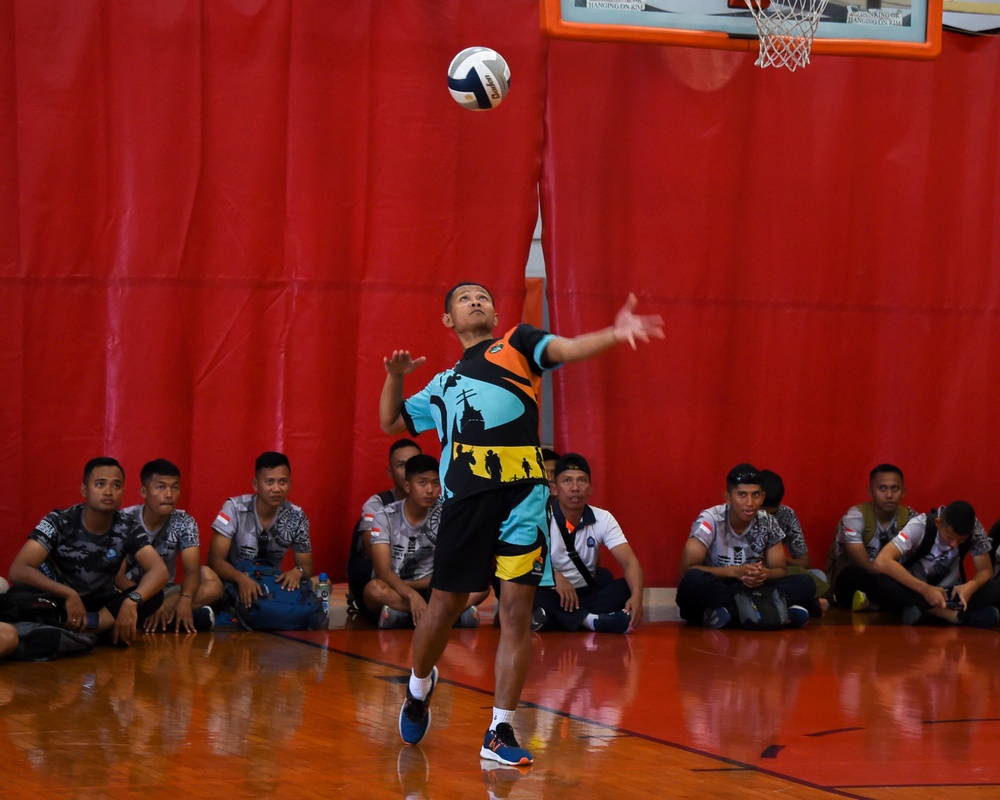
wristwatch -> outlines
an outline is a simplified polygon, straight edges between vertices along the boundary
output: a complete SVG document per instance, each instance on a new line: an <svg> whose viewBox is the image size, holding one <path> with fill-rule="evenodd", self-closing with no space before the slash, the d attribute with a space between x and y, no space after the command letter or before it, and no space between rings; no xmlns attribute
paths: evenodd
<svg viewBox="0 0 1000 800"><path fill-rule="evenodd" d="M127 598L131 600L138 606L143 603L143 598L141 594L137 591L133 591L128 594Z"/></svg>

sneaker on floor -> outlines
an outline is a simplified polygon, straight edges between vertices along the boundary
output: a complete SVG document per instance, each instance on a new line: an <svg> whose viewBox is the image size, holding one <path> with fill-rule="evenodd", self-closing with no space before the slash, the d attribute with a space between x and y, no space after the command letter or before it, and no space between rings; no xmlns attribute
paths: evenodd
<svg viewBox="0 0 1000 800"><path fill-rule="evenodd" d="M489 759L513 766L533 764L532 756L528 751L520 747L513 732L512 726L508 723L499 723L495 730L490 730L486 732L480 754L482 758Z"/></svg>
<svg viewBox="0 0 1000 800"><path fill-rule="evenodd" d="M544 627L547 621L547 614L544 608L539 607L532 610L531 627L532 632L536 632Z"/></svg>
<svg viewBox="0 0 1000 800"><path fill-rule="evenodd" d="M594 630L598 632L619 633L627 633L630 623L630 615L623 610L620 611L600 614L594 622Z"/></svg>
<svg viewBox="0 0 1000 800"><path fill-rule="evenodd" d="M852 612L860 612L865 610L869 607L869 602L866 593L860 590L856 590L853 595L852 599L851 608Z"/></svg>
<svg viewBox="0 0 1000 800"><path fill-rule="evenodd" d="M431 687L426 697L422 701L412 696L407 685L407 693L399 714L399 732L404 742L413 745L418 744L425 736L431 721L431 715L429 703L438 679L438 670L436 666L431 671Z"/></svg>
<svg viewBox="0 0 1000 800"><path fill-rule="evenodd" d="M958 617L959 624L966 626L981 628L992 628L1000 624L1000 610L994 606L986 606L977 609L966 611L960 611Z"/></svg>
<svg viewBox="0 0 1000 800"><path fill-rule="evenodd" d="M382 609L378 623L379 629L386 629L409 628L413 627L412 617L409 613L398 611L386 605Z"/></svg>
<svg viewBox="0 0 1000 800"><path fill-rule="evenodd" d="M215 622L215 617L213 609L207 605L194 610L192 615L195 629L197 631L210 631L214 628Z"/></svg>
<svg viewBox="0 0 1000 800"><path fill-rule="evenodd" d="M803 627L808 623L810 616L809 611L803 607L798 605L788 606L788 618L787 627L795 629Z"/></svg>
<svg viewBox="0 0 1000 800"><path fill-rule="evenodd" d="M914 605L904 608L901 614L901 620L904 625L913 625L919 622L923 616L922 610L917 606Z"/></svg>
<svg viewBox="0 0 1000 800"><path fill-rule="evenodd" d="M479 618L477 606L471 606L465 609L453 625L456 628L475 628L479 626Z"/></svg>
<svg viewBox="0 0 1000 800"><path fill-rule="evenodd" d="M731 621L731 615L727 608L723 607L713 609L709 609L704 612L704 626L713 629L721 629Z"/></svg>

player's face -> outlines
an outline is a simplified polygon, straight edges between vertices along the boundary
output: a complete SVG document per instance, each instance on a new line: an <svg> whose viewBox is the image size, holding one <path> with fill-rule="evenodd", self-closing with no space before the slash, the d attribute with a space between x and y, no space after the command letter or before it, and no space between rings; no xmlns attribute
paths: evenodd
<svg viewBox="0 0 1000 800"><path fill-rule="evenodd" d="M253 482L253 488L263 503L271 507L276 508L282 504L289 493L291 482L290 470L286 466L282 465L277 467L263 469L258 472Z"/></svg>
<svg viewBox="0 0 1000 800"><path fill-rule="evenodd" d="M140 488L140 494L144 500L146 508L153 514L159 516L167 516L176 509L180 492L180 478L176 476L167 476L154 474L147 483Z"/></svg>
<svg viewBox="0 0 1000 800"><path fill-rule="evenodd" d="M488 332L493 330L499 322L493 303L492 297L486 289L473 283L457 289L452 296L450 310L443 317L443 321L446 326L452 328L458 333L481 330Z"/></svg>
<svg viewBox="0 0 1000 800"><path fill-rule="evenodd" d="M874 509L887 515L895 513L905 493L905 488L899 475L894 472L877 472L869 487Z"/></svg>
<svg viewBox="0 0 1000 800"><path fill-rule="evenodd" d="M544 464L546 475L550 488L550 494L555 497L556 494L556 485L554 472L557 461L553 459L544 461Z"/></svg>
<svg viewBox="0 0 1000 800"><path fill-rule="evenodd" d="M587 502L592 492L592 486L590 478L585 471L569 469L562 472L555 481L556 498L562 508L576 511L581 510Z"/></svg>
<svg viewBox="0 0 1000 800"><path fill-rule="evenodd" d="M390 457L390 462L387 470L392 480L398 496L402 496L405 492L404 486L405 480L405 466L407 461L411 458L421 453L416 447L406 446L395 450Z"/></svg>
<svg viewBox="0 0 1000 800"><path fill-rule="evenodd" d="M731 490L726 492L725 499L730 505L730 522L736 530L741 530L751 523L763 504L765 495L760 486L755 484L739 484Z"/></svg>
<svg viewBox="0 0 1000 800"><path fill-rule="evenodd" d="M422 508L430 508L437 502L441 492L440 479L438 473L429 471L413 475L405 484L405 489L409 500Z"/></svg>
<svg viewBox="0 0 1000 800"><path fill-rule="evenodd" d="M92 510L105 513L117 510L122 505L124 486L124 475L119 468L112 466L96 467L91 473L86 483L81 485L81 493L85 500L86 505Z"/></svg>

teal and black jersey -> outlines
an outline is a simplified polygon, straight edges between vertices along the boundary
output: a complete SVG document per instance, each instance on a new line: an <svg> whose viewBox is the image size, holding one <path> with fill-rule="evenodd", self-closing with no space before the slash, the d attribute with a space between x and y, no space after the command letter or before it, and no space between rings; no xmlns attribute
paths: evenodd
<svg viewBox="0 0 1000 800"><path fill-rule="evenodd" d="M554 334L523 324L507 332L502 338L483 342L468 348L454 367L437 374L422 390L405 401L402 416L412 436L433 428L438 431L442 449L440 471L444 499L469 495L516 483L547 483L539 438L539 405L542 372L557 365L542 365L542 357Z"/></svg>

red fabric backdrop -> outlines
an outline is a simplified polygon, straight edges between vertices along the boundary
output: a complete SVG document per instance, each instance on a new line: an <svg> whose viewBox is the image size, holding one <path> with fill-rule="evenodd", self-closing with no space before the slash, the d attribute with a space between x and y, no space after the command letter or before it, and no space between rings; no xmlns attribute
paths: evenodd
<svg viewBox="0 0 1000 800"><path fill-rule="evenodd" d="M760 72L745 54L543 40L533 0L450 0L75 2L24 0L0 5L0 278L4 290L0 419L2 570L45 511L77 502L81 466L91 455L114 454L127 467L127 501L138 502L137 469L150 457L169 457L184 469L182 504L197 516L207 545L211 521L225 497L249 490L254 456L278 448L293 459L293 498L311 515L317 564L340 579L349 531L365 496L383 487L387 439L376 425L382 355L399 346L430 357L422 377L456 359L459 347L438 321L443 290L460 278L482 279L495 289L505 323L517 321L540 183L553 329L570 334L607 323L630 288L668 320L668 342L560 370L556 379L556 445L592 457L599 502L618 514L644 563L650 585L672 585L690 518L721 497L723 473L736 460L750 459L783 473L813 549L823 550L841 511L862 494L870 464L887 458L903 465L917 505L967 496L987 523L1000 509L992 494L996 344L1000 41L946 36L942 58L928 64L823 58L801 73ZM489 114L462 111L448 98L443 75L455 51L484 43L505 54L515 74L509 99Z"/></svg>

